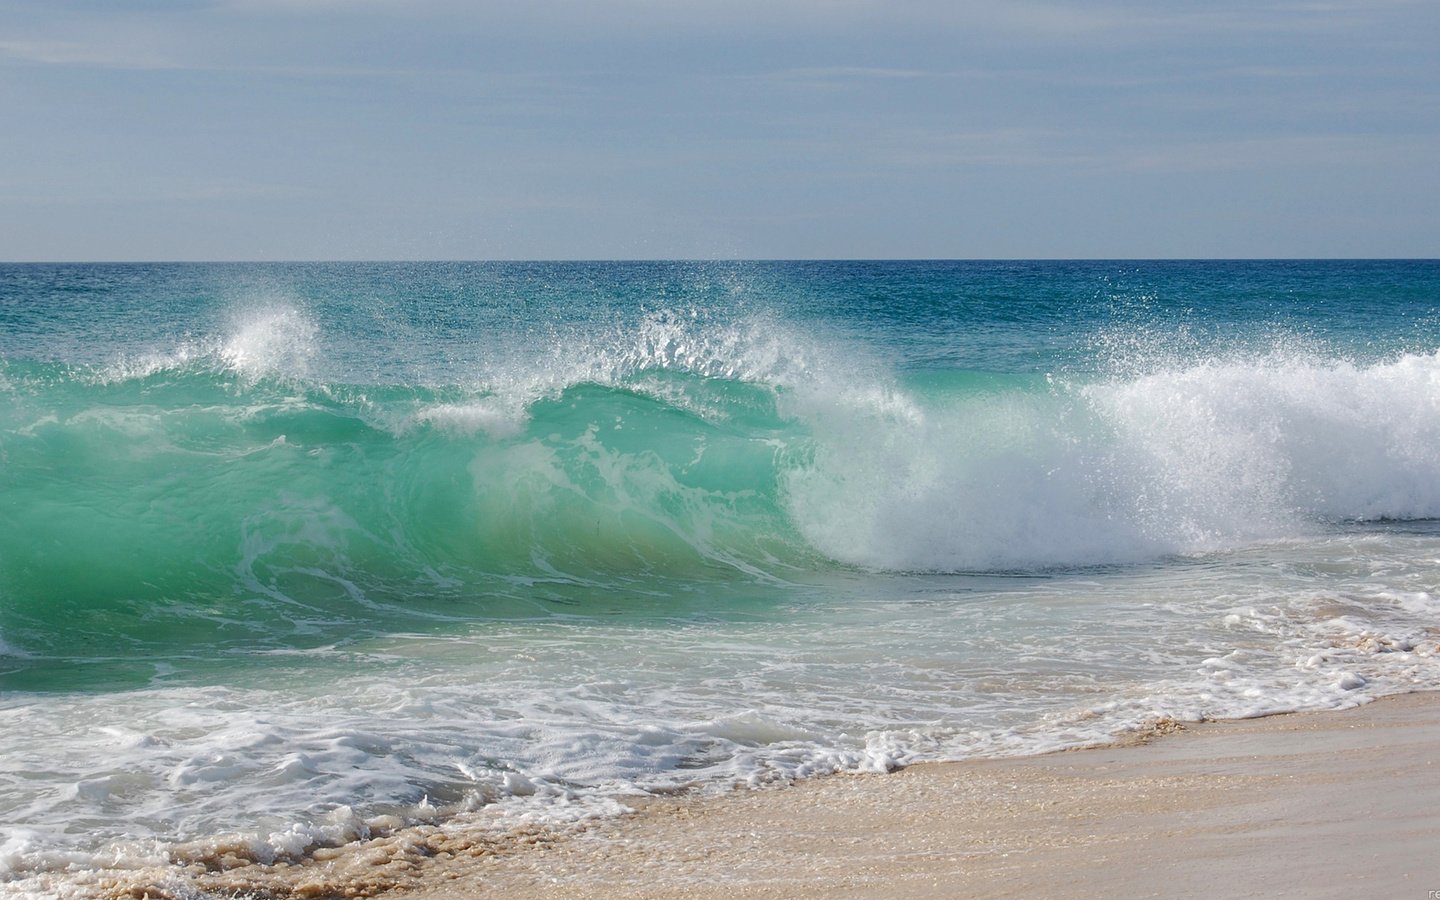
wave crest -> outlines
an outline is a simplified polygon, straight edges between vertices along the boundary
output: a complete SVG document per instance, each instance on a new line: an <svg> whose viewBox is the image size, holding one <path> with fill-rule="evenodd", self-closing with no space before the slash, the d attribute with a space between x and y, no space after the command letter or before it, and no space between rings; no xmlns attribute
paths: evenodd
<svg viewBox="0 0 1440 900"><path fill-rule="evenodd" d="M1129 562L1165 554L1202 553L1312 531L1328 520L1420 519L1440 516L1440 354L1410 355L1368 365L1279 351L1252 360L1215 359L1132 377L1052 380L1044 389L953 392L930 397L915 414L900 417L873 406L822 410L816 417L816 463L788 475L793 514L806 537L833 558L877 568L943 571L1011 569Z"/></svg>

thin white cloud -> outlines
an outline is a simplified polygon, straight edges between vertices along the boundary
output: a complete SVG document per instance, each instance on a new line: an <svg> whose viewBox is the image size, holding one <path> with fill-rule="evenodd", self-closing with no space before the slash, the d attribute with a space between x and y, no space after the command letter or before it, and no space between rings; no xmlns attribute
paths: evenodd
<svg viewBox="0 0 1440 900"><path fill-rule="evenodd" d="M774 77L785 79L910 79L925 77L929 73L919 69L852 66L832 66L828 67L793 68L773 73Z"/></svg>
<svg viewBox="0 0 1440 900"><path fill-rule="evenodd" d="M150 47L130 46L115 42L88 42L68 40L33 39L23 40L0 40L0 55L15 60L46 65L134 69L171 69L182 67L179 63Z"/></svg>
<svg viewBox="0 0 1440 900"><path fill-rule="evenodd" d="M1435 146L1434 138L1335 134L1269 136L1244 139L1188 142L1133 150L1117 155L1115 162L1123 168L1142 172L1175 174L1266 169L1314 170L1318 167L1376 167L1394 165L1408 166L1433 157Z"/></svg>
<svg viewBox="0 0 1440 900"><path fill-rule="evenodd" d="M926 133L912 130L886 135L876 145L877 159L885 165L900 168L1000 167L1005 168L1058 167L1067 169L1100 165L1106 160L1102 153L1076 147L1066 134L1049 129L1020 127Z"/></svg>
<svg viewBox="0 0 1440 900"><path fill-rule="evenodd" d="M74 180L51 184L14 180L0 181L0 197L10 203L58 207L114 204L156 206L171 204L205 204L253 200L276 201L319 196L319 192L310 185L258 182L222 177L211 179L146 176L131 182L86 183L81 193L73 193Z"/></svg>

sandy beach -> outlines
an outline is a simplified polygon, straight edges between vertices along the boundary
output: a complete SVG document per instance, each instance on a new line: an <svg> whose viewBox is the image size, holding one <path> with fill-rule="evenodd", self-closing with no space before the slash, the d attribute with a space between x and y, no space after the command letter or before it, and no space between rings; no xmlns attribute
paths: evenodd
<svg viewBox="0 0 1440 900"><path fill-rule="evenodd" d="M1394 696L1351 711L1160 727L1125 744L1025 758L919 765L888 775L826 777L779 789L650 801L634 813L561 835L540 831L506 839L453 827L404 829L388 837L319 854L326 858L303 866L245 867L185 879L145 878L112 885L112 894L174 896L243 891L271 897L392 896L424 900L461 897L761 897L1148 896L1431 897L1440 885L1440 692Z"/></svg>

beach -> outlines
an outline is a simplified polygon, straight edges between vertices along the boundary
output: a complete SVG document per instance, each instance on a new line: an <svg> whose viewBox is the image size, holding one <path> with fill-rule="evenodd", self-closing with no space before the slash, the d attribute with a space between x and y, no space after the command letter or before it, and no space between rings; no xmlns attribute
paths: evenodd
<svg viewBox="0 0 1440 900"><path fill-rule="evenodd" d="M130 879L109 889L120 896L228 896L231 891L255 891L261 896L390 896L425 900L462 897L730 897L1183 896L1428 897L1440 886L1440 692L1392 696L1353 710L1194 724L1164 723L1121 744L1021 758L919 764L891 774L826 776L782 788L650 800L630 814L563 831L532 829L504 837L463 827L405 829L379 840L338 849L305 866L246 867L191 879L187 895L177 881Z"/></svg>
<svg viewBox="0 0 1440 900"><path fill-rule="evenodd" d="M1440 897L1440 398L1440 2L1252 4L626 2L0 0L0 285L0 900L223 900L1149 896Z"/></svg>

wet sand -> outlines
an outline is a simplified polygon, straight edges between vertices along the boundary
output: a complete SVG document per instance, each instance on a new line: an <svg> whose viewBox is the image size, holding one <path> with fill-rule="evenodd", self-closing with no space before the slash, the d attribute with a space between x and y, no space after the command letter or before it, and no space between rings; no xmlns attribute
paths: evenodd
<svg viewBox="0 0 1440 900"><path fill-rule="evenodd" d="M1186 726L1121 745L1018 759L918 765L890 775L831 776L780 789L650 801L633 815L601 821L569 834L534 833L501 840L461 829L408 829L370 844L338 850L324 862L266 873L253 866L167 885L163 892L251 890L263 896L385 895L412 900L455 898L957 897L980 896L1429 897L1440 888L1440 692L1388 698L1358 709Z"/></svg>

